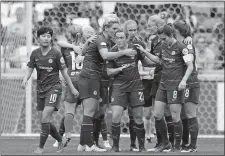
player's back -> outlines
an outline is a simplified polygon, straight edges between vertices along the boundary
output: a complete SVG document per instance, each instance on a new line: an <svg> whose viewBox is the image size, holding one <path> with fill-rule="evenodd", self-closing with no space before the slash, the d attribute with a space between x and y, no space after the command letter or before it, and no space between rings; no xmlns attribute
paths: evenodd
<svg viewBox="0 0 225 156"><path fill-rule="evenodd" d="M79 75L83 65L83 56L80 56L74 52L72 48L61 48L61 51L65 61L66 65L68 69L68 74L70 77L72 81L78 81L79 79Z"/></svg>

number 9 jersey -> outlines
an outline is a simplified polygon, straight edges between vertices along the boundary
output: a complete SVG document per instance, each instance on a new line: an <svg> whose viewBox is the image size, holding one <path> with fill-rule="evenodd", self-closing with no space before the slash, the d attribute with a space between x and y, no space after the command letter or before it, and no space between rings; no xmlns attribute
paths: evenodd
<svg viewBox="0 0 225 156"><path fill-rule="evenodd" d="M72 48L61 48L61 51L65 61L66 65L68 69L68 74L70 77L73 83L73 81L78 81L79 79L79 75L83 65L83 59L84 57L77 54L76 54Z"/></svg>

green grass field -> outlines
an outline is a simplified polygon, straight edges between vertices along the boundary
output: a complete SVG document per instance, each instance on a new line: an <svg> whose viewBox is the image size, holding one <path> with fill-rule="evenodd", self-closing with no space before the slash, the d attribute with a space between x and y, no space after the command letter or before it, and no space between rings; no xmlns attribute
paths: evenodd
<svg viewBox="0 0 225 156"><path fill-rule="evenodd" d="M77 147L79 142L79 138L77 137L72 138L72 140L65 149L63 153L58 154L57 152L56 154L56 149L52 145L54 142L53 138L49 137L49 138L46 143L43 155L224 155L224 138L219 139L217 138L209 138L211 139L200 138L198 141L198 152L196 153L173 153L175 152L167 153L161 153L141 152L143 153L131 152L129 150L129 138L121 138L120 144L121 152L114 153L109 151L103 153L91 152L77 152ZM38 146L39 140L39 138L38 137L1 137L0 139L0 143L1 155L36 155L32 153ZM153 143L150 143L146 144L146 148L151 148L155 145L155 141L153 138Z"/></svg>

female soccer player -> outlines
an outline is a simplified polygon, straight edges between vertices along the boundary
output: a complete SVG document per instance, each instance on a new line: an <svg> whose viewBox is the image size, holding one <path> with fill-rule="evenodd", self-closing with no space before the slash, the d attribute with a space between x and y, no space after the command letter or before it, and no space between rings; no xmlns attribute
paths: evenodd
<svg viewBox="0 0 225 156"><path fill-rule="evenodd" d="M59 71L60 71L67 83L71 91L75 98L79 96L78 91L74 87L67 73L66 65L61 53L56 49L51 47L53 31L51 28L46 27L42 27L37 31L37 35L40 47L32 52L30 56L30 60L27 65L28 66L27 71L22 83L22 86L24 89L27 82L31 76L34 68L36 68L37 72L37 109L41 115L41 130L39 147L34 152L39 154L43 153L44 145L50 133L59 143L57 152L62 152L64 144L62 142L62 138L56 129L54 125L50 122L53 112L58 110L61 96L62 88L59 76Z"/></svg>

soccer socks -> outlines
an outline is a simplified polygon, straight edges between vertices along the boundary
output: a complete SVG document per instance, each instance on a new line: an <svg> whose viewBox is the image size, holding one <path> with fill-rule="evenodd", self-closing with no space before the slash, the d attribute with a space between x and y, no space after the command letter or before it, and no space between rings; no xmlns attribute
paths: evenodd
<svg viewBox="0 0 225 156"><path fill-rule="evenodd" d="M183 129L182 144L187 145L185 144L189 144L189 130L188 123L188 119L182 119Z"/></svg>
<svg viewBox="0 0 225 156"><path fill-rule="evenodd" d="M91 117L84 115L83 120L81 127L80 140L80 145L88 145L90 147L94 144L93 137L93 126L92 117Z"/></svg>
<svg viewBox="0 0 225 156"><path fill-rule="evenodd" d="M174 124L172 120L172 116L165 116L165 119L167 124L168 132L169 140L172 145L174 145L174 139L175 138L174 134L175 136L174 131Z"/></svg>
<svg viewBox="0 0 225 156"><path fill-rule="evenodd" d="M59 133L62 137L65 132L65 128L64 124L65 116L61 119L59 130Z"/></svg>
<svg viewBox="0 0 225 156"><path fill-rule="evenodd" d="M101 121L99 119L95 118L93 120L93 139L96 145L98 145L100 130L101 132Z"/></svg>
<svg viewBox="0 0 225 156"><path fill-rule="evenodd" d="M62 142L62 137L57 130L55 126L51 123L50 124L50 135L59 142Z"/></svg>
<svg viewBox="0 0 225 156"><path fill-rule="evenodd" d="M148 119L144 118L144 124L146 132L146 137L149 138L151 133L150 130L151 132L150 125L150 119Z"/></svg>
<svg viewBox="0 0 225 156"><path fill-rule="evenodd" d="M135 123L133 116L129 116L130 123L129 124L129 130L130 134L131 146L135 145L136 138Z"/></svg>
<svg viewBox="0 0 225 156"><path fill-rule="evenodd" d="M161 142L160 143L168 144L167 143L169 142L167 134L167 126L165 121L164 118L163 118L159 120L158 121L155 117L155 127L157 132L155 133L158 133L161 138L160 140Z"/></svg>
<svg viewBox="0 0 225 156"><path fill-rule="evenodd" d="M142 147L144 147L145 139L145 132L144 123L140 124L137 124L137 122L135 128L138 141L139 145L139 149Z"/></svg>
<svg viewBox="0 0 225 156"><path fill-rule="evenodd" d="M104 117L101 121L101 133L103 140L104 141L108 140L107 133L107 127L106 122Z"/></svg>
<svg viewBox="0 0 225 156"><path fill-rule="evenodd" d="M175 146L176 148L180 148L181 138L182 140L183 126L181 120L177 122L174 122L174 126L175 136L175 141L176 139Z"/></svg>
<svg viewBox="0 0 225 156"><path fill-rule="evenodd" d="M191 137L191 141L190 145L194 147L196 147L197 140L199 129L198 125L198 121L196 117L193 118L189 119L188 120L188 125Z"/></svg>
<svg viewBox="0 0 225 156"><path fill-rule="evenodd" d="M71 132L73 128L73 123L74 115L70 113L67 113L64 120L65 132L66 133Z"/></svg>
<svg viewBox="0 0 225 156"><path fill-rule="evenodd" d="M50 123L41 123L41 129L40 138L39 147L43 149L44 146L50 132Z"/></svg>
<svg viewBox="0 0 225 156"><path fill-rule="evenodd" d="M112 125L112 132L113 146L119 147L119 143L121 130L120 122L118 123L113 123L113 121L111 127Z"/></svg>

